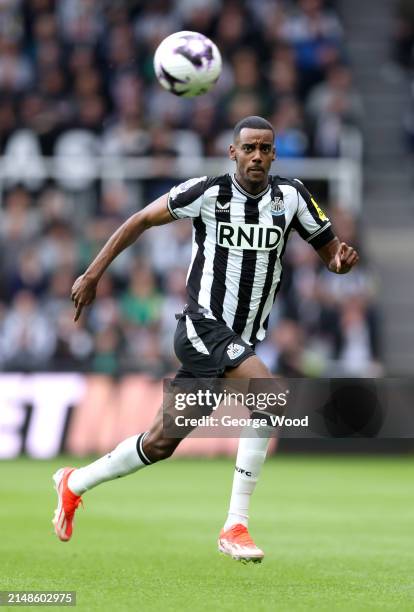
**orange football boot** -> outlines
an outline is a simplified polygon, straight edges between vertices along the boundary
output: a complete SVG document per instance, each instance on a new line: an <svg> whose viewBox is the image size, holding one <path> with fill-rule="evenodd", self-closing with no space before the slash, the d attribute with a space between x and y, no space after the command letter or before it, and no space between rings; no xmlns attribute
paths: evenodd
<svg viewBox="0 0 414 612"><path fill-rule="evenodd" d="M68 486L68 479L70 475L76 468L68 467L59 469L54 475L53 479L55 483L55 487L58 497L58 505L55 511L54 517L52 521L56 535L61 541L66 542L71 539L73 528L74 515L77 508L82 502L82 498L71 491Z"/></svg>
<svg viewBox="0 0 414 612"><path fill-rule="evenodd" d="M218 547L219 551L237 560L244 562L249 562L260 563L264 557L264 552L256 546L247 529L243 524L238 523L234 525L226 531L222 530L219 536L218 543Z"/></svg>

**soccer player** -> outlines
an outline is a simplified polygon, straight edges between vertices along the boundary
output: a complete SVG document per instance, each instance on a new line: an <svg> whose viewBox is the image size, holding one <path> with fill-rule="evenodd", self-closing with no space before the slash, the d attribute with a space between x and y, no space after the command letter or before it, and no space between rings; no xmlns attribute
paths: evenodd
<svg viewBox="0 0 414 612"><path fill-rule="evenodd" d="M113 234L88 268L75 282L72 289L76 322L84 307L94 300L98 281L112 261L147 229L183 218L192 218L194 227L192 256L187 279L188 303L179 319L175 339L175 351L182 364L175 379L202 378L256 379L273 377L271 373L254 352L256 343L264 339L270 311L280 284L283 256L290 231L294 230L315 249L329 270L338 274L348 273L358 261L358 252L334 236L330 221L301 182L268 174L275 155L273 126L266 120L252 115L237 123L228 156L236 163L236 174L192 179L177 186L131 217ZM150 429L123 441L109 454L82 468L61 468L54 476L59 501L53 521L57 536L63 541L71 539L74 515L84 493L99 484L135 472L170 456L181 440L164 435L161 409ZM240 438L228 517L218 539L219 550L235 559L260 562L265 554L254 543L247 530L249 503L267 452L269 436L257 436Z"/></svg>

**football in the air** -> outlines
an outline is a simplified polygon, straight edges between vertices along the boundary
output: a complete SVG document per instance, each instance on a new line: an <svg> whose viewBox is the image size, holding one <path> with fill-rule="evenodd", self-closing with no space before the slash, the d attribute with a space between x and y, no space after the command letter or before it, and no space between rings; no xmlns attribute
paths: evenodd
<svg viewBox="0 0 414 612"><path fill-rule="evenodd" d="M222 65L221 55L216 45L207 37L200 33L188 31L182 31L173 34L164 39L157 48L154 58L154 68L159 83L166 89L177 96L190 97L198 96L209 91L219 78Z"/></svg>

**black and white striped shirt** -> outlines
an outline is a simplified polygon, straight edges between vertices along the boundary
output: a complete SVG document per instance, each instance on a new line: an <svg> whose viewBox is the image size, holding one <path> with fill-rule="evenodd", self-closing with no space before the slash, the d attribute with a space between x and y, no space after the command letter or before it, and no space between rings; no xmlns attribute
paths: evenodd
<svg viewBox="0 0 414 612"><path fill-rule="evenodd" d="M246 192L233 176L228 174L217 177L202 177L189 180L173 188L169 194L168 207L173 218L193 218L193 238L192 257L187 276L187 286L189 311L198 312L202 309L205 317L223 321L249 344L253 344L264 339L269 315L280 284L282 268L281 261L291 229L295 230L317 250L334 238L330 222L311 195L299 180L270 176L267 188L256 196Z"/></svg>

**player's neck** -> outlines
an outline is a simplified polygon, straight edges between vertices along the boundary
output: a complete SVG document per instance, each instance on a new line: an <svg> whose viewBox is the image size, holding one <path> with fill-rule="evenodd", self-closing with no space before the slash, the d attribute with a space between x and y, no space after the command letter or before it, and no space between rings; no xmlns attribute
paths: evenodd
<svg viewBox="0 0 414 612"><path fill-rule="evenodd" d="M268 185L268 176L266 175L264 179L260 183L251 181L244 179L236 172L234 176L237 182L244 190L252 195L256 195L260 193L266 189Z"/></svg>

